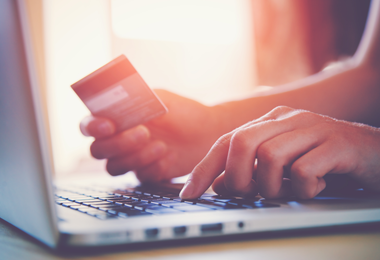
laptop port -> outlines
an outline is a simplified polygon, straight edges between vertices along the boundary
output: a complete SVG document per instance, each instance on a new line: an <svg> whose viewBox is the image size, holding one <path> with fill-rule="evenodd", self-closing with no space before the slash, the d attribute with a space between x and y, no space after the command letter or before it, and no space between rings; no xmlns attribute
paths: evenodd
<svg viewBox="0 0 380 260"><path fill-rule="evenodd" d="M182 235L186 233L187 229L187 227L185 226L177 226L179 227L175 227L174 226L173 231L175 235Z"/></svg>
<svg viewBox="0 0 380 260"><path fill-rule="evenodd" d="M244 222L239 222L238 225L239 228L244 228Z"/></svg>
<svg viewBox="0 0 380 260"><path fill-rule="evenodd" d="M202 233L215 232L219 232L221 231L223 227L222 223L217 223L213 224L206 224L201 226L201 229Z"/></svg>
<svg viewBox="0 0 380 260"><path fill-rule="evenodd" d="M157 236L159 232L159 229L155 228L151 228L153 229L149 229L145 230L145 234L147 238L153 238Z"/></svg>

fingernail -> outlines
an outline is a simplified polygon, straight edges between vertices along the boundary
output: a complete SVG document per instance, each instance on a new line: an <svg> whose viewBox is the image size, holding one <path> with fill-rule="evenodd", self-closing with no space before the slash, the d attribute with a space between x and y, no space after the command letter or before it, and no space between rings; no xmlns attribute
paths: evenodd
<svg viewBox="0 0 380 260"><path fill-rule="evenodd" d="M103 135L108 135L113 134L113 129L111 125L107 122L102 122L102 123L98 125L98 131Z"/></svg>
<svg viewBox="0 0 380 260"><path fill-rule="evenodd" d="M191 181L187 181L185 185L181 191L179 195L182 199L190 199L192 194L193 194L194 190L194 185Z"/></svg>
<svg viewBox="0 0 380 260"><path fill-rule="evenodd" d="M132 134L132 138L136 141L141 141L146 140L149 135L149 134L148 130L144 127L140 126L138 126Z"/></svg>

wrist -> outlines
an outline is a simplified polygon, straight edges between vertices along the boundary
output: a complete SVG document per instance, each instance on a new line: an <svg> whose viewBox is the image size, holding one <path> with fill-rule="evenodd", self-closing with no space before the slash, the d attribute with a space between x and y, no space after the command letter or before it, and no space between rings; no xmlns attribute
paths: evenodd
<svg viewBox="0 0 380 260"><path fill-rule="evenodd" d="M230 132L236 128L239 127L249 121L255 119L250 117L249 118L249 113L239 111L239 104L234 101L230 102L223 103L210 107L210 110L212 121L218 132L220 136Z"/></svg>

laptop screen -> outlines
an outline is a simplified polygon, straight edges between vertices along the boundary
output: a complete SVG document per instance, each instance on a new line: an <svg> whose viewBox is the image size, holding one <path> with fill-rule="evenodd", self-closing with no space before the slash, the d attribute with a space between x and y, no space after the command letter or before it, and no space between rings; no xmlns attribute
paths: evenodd
<svg viewBox="0 0 380 260"><path fill-rule="evenodd" d="M41 115L37 112L39 103L36 98L37 90L32 88L37 86L32 84L32 80L35 76L31 71L31 55L28 50L29 42L26 38L26 14L23 1L4 0L0 2L0 123L0 172L1 176L0 189L0 217L51 246L54 246L58 234L53 216L54 212L51 206L51 185L45 174L50 174L46 149L43 144L42 130L41 123L37 123ZM45 152L45 156L41 155Z"/></svg>

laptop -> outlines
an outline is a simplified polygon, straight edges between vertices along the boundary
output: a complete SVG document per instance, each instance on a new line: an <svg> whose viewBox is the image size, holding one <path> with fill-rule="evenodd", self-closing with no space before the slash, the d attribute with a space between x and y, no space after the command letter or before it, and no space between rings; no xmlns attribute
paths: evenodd
<svg viewBox="0 0 380 260"><path fill-rule="evenodd" d="M53 167L39 89L37 81L25 8L23 1L3 0L0 4L0 163L0 217L52 248L69 247L89 247L192 239L260 232L323 227L375 222L380 221L380 197L358 190L347 196L319 196L311 200L268 200L258 197L251 199L218 196L211 193L205 194L195 201L183 201L178 197L180 186L174 185L134 186L130 184L121 183L117 186L94 185L89 182L81 183L52 183Z"/></svg>

